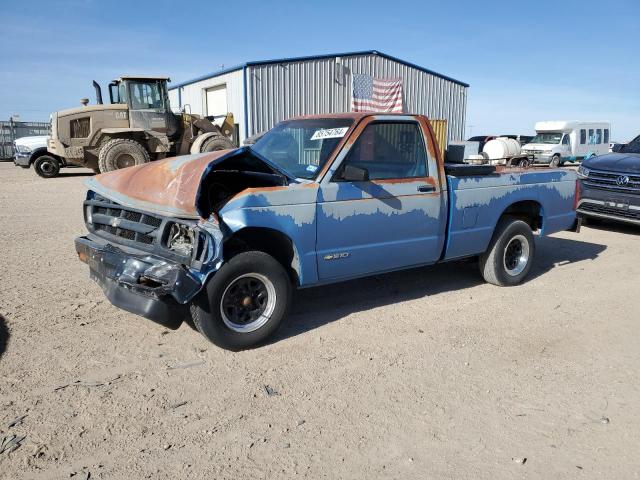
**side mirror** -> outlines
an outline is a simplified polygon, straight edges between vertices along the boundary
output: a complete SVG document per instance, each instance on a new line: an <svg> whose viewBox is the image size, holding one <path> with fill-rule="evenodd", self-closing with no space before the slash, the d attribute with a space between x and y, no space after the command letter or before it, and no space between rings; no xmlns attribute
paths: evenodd
<svg viewBox="0 0 640 480"><path fill-rule="evenodd" d="M341 180L345 181L356 182L360 182L369 181L369 173L367 169L351 165L345 165L341 175Z"/></svg>

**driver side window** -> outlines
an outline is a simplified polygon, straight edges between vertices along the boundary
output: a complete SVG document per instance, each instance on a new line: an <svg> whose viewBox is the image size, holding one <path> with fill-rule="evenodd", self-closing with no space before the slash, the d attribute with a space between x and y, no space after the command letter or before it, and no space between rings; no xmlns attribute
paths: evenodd
<svg viewBox="0 0 640 480"><path fill-rule="evenodd" d="M570 137L569 135L565 135L562 140L562 144L565 145L570 145Z"/></svg>
<svg viewBox="0 0 640 480"><path fill-rule="evenodd" d="M427 167L427 156L421 129L416 122L379 122L369 124L360 135L347 155L341 167L341 172L347 166L353 166L367 171L370 180L413 178L424 177L428 176ZM339 174L336 180L340 180Z"/></svg>

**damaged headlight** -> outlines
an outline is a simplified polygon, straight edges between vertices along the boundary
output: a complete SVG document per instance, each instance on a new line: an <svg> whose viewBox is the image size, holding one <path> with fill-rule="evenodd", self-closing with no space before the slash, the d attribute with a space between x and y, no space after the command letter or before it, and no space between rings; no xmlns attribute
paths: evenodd
<svg viewBox="0 0 640 480"><path fill-rule="evenodd" d="M172 223L170 226L166 244L169 249L181 255L187 256L191 256L195 242L196 234L195 230L187 225L176 223Z"/></svg>

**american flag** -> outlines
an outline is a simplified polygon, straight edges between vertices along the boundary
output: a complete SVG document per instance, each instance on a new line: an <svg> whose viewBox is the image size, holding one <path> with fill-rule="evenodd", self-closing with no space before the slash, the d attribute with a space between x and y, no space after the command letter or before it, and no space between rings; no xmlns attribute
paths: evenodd
<svg viewBox="0 0 640 480"><path fill-rule="evenodd" d="M353 90L351 110L355 112L367 112L371 111L380 112L403 112L402 83L402 79L383 79L375 78L369 75L361 74L353 74L353 78L352 82Z"/></svg>

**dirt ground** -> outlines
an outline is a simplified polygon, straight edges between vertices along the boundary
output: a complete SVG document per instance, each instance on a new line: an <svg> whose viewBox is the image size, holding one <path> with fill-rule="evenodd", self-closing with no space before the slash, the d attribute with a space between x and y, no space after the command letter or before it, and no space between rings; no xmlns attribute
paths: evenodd
<svg viewBox="0 0 640 480"><path fill-rule="evenodd" d="M397 273L299 292L289 325L271 345L236 354L216 348L187 325L174 332L110 306L75 255L73 238L84 233L81 209L86 171L66 170L61 178L45 180L10 163L0 163L0 437L25 436L18 449L0 454L0 479L128 479L361 478L498 479L527 478L627 479L640 477L640 286L640 229L603 225L537 240L537 262L527 283L515 288L500 288L483 283L475 263L455 263Z"/></svg>

